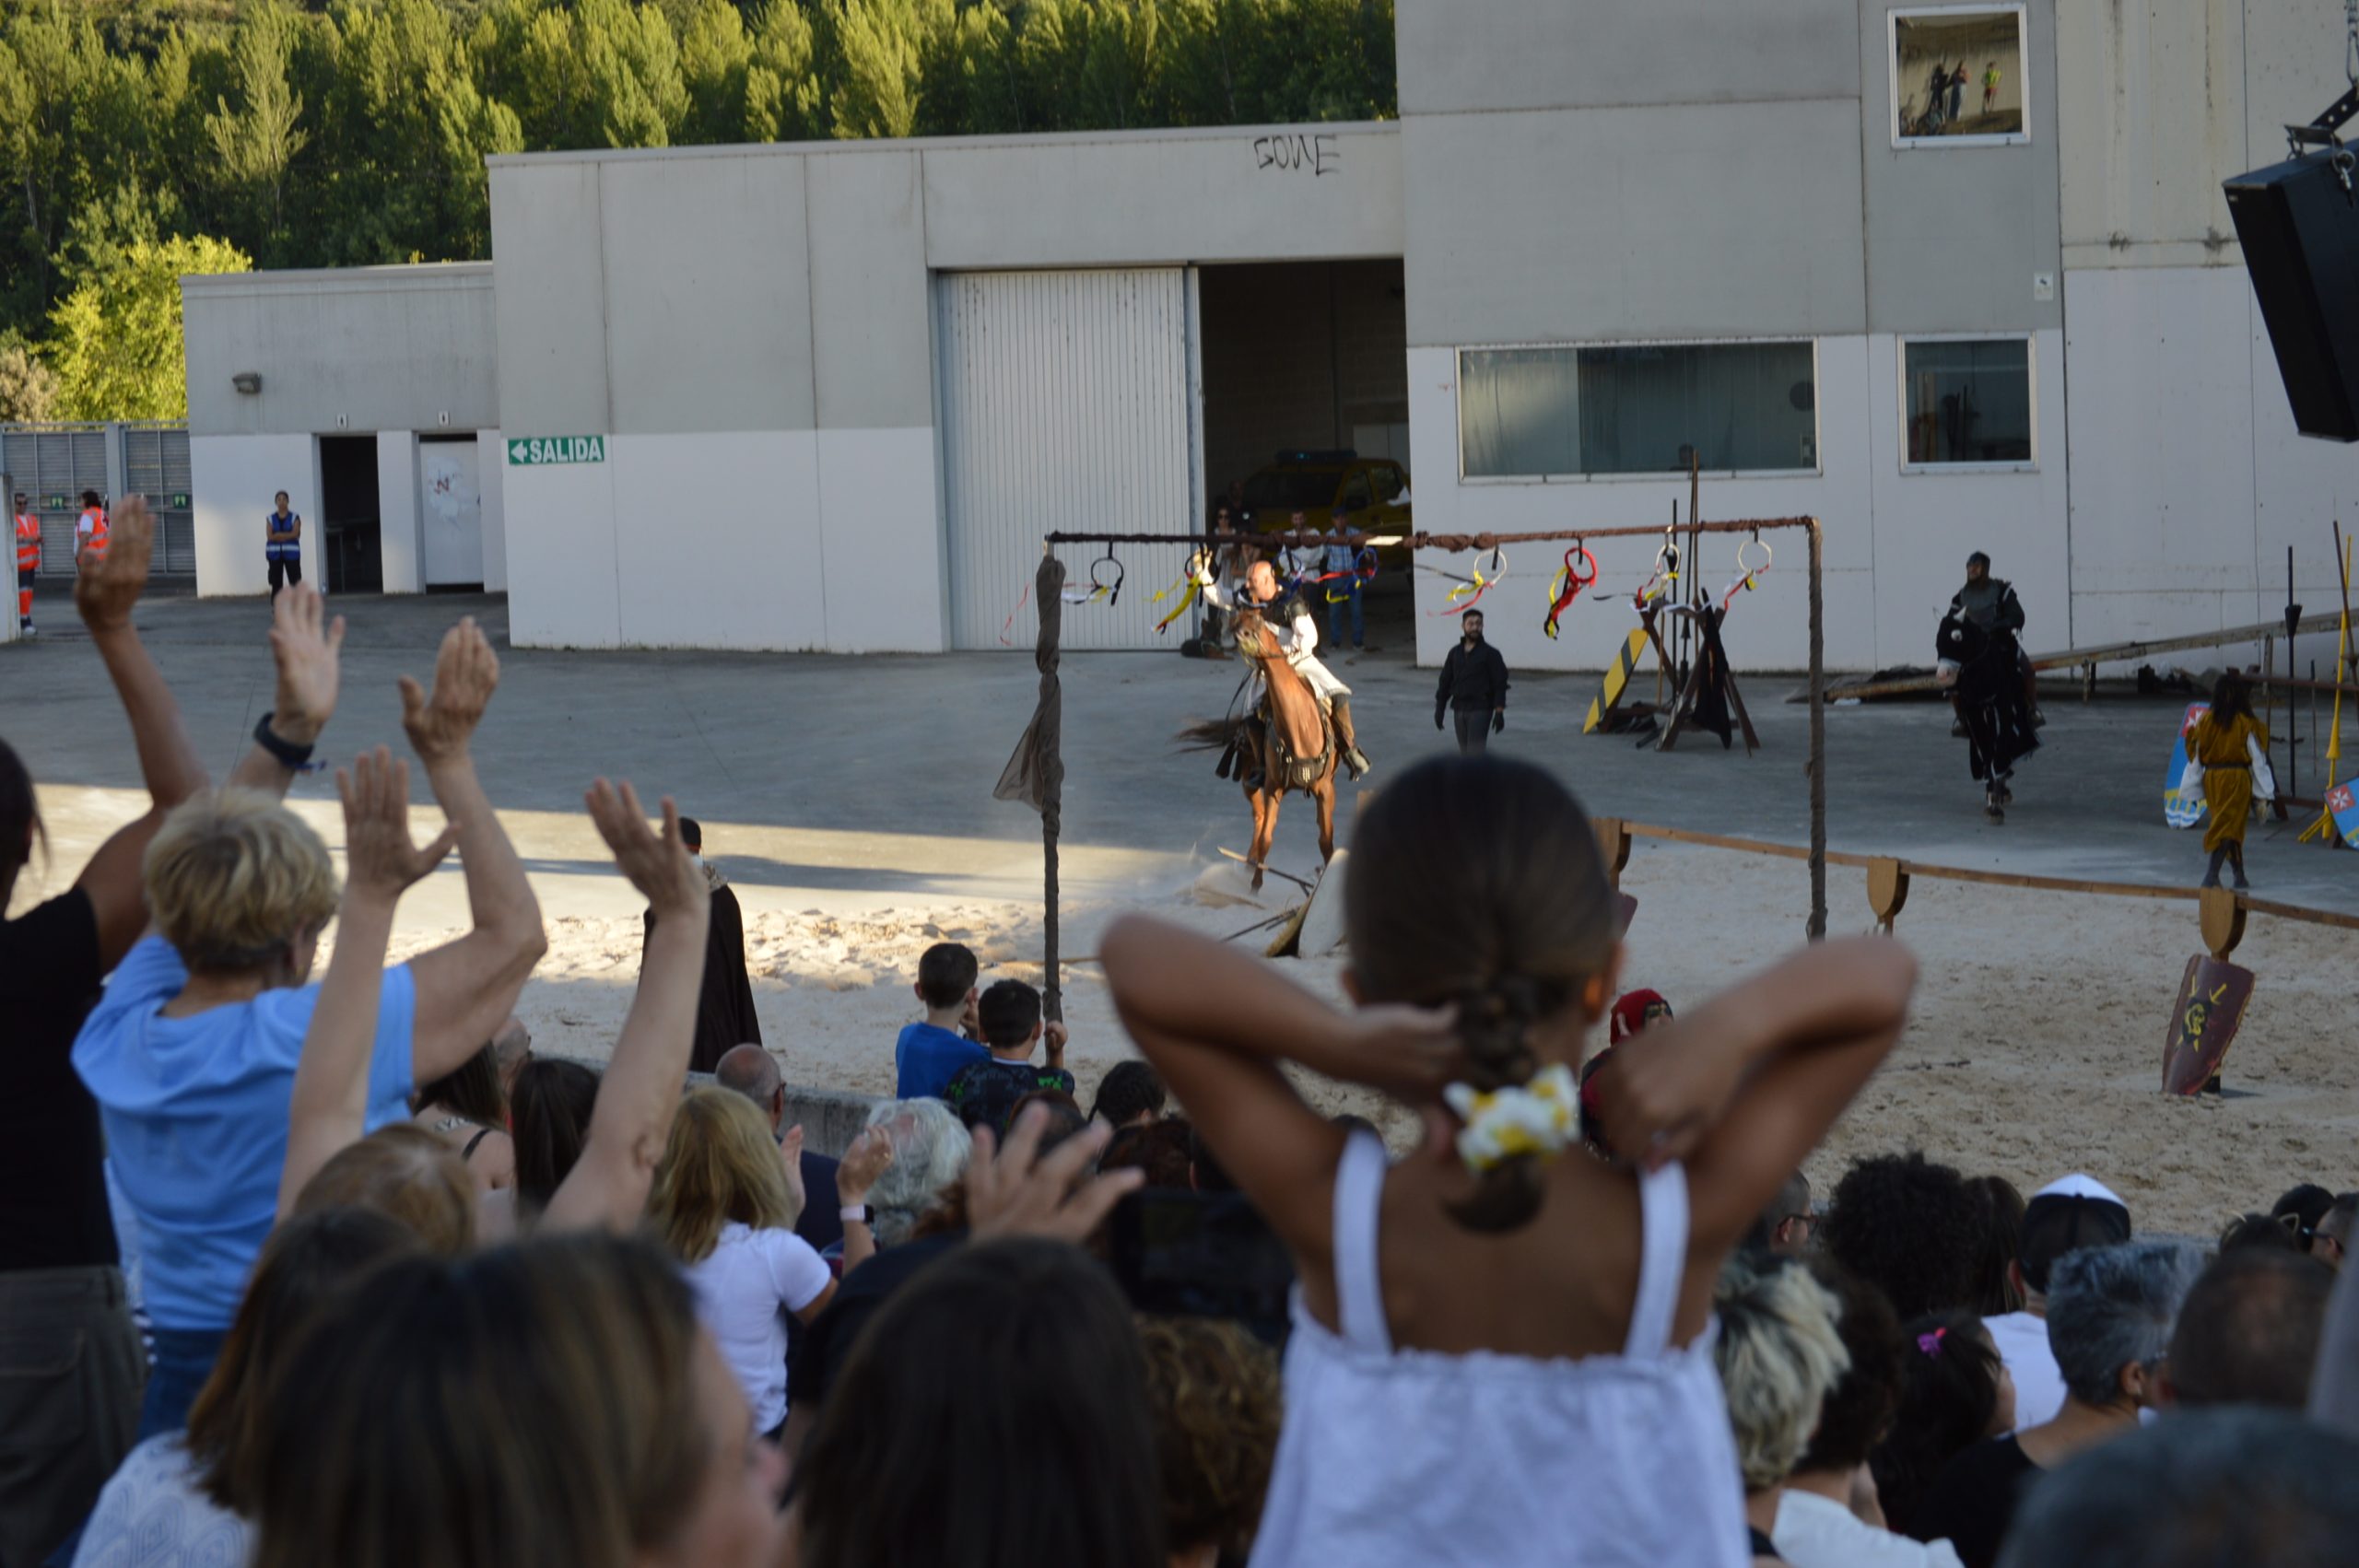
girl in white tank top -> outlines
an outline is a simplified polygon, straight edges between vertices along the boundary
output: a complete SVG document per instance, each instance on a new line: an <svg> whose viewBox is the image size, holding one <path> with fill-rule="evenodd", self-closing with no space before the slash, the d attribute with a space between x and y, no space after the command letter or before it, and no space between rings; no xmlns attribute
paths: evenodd
<svg viewBox="0 0 2359 1568"><path fill-rule="evenodd" d="M1589 824L1569 794L1541 770L1499 757L1430 760L1408 772L1362 813L1344 889L1353 1012L1340 1012L1238 949L1137 916L1109 929L1100 951L1122 1019L1220 1161L1289 1246L1298 1271L1283 1433L1254 1565L1547 1563L1715 1568L1749 1562L1741 1479L1709 1346L1710 1292L1721 1260L1888 1052L1902 1028L1915 964L1895 942L1877 939L1814 946L1647 1036L1603 1071L1606 1134L1636 1164L1610 1164L1580 1152L1572 1080L1586 1033L1611 1004L1619 954L1612 893ZM1364 1132L1349 1138L1302 1101L1279 1061L1391 1092L1425 1118L1423 1146L1389 1169L1381 1142Z"/></svg>

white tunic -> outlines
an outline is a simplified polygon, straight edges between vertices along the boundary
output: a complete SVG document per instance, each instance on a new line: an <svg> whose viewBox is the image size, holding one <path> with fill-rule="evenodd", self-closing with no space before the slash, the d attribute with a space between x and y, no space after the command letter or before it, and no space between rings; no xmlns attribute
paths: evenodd
<svg viewBox="0 0 2359 1568"><path fill-rule="evenodd" d="M1380 1141L1360 1132L1350 1140L1336 1175L1332 1246L1341 1333L1327 1330L1295 1300L1294 1330L1285 1357L1285 1421L1251 1568L1433 1568L1439 1563L1614 1565L1618 1568L1742 1568L1751 1562L1740 1472L1708 1328L1684 1349L1669 1342L1688 1245L1684 1171L1675 1164L1641 1178L1642 1263L1625 1353L1546 1361L1485 1352L1457 1355L1393 1348L1385 1319L1377 1256L1385 1155Z"/></svg>
<svg viewBox="0 0 2359 1568"><path fill-rule="evenodd" d="M1297 599L1295 614L1284 624L1270 622L1270 626L1289 663L1306 680L1322 704L1331 704L1337 697L1349 697L1352 690L1332 674L1314 653L1319 642L1316 623L1309 609ZM1247 600L1229 585L1200 578L1206 601L1226 613L1241 607L1267 608ZM1262 696L1262 677L1256 669L1252 696L1257 705Z"/></svg>

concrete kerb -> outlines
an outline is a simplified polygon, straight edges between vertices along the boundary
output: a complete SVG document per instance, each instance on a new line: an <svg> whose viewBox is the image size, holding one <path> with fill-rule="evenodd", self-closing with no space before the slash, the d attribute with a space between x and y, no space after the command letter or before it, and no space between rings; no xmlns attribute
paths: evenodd
<svg viewBox="0 0 2359 1568"><path fill-rule="evenodd" d="M871 1110L886 1097L791 1084L785 1086L785 1126L803 1126L807 1151L838 1159L866 1124ZM535 1049L537 1059L571 1061L604 1075L608 1062L583 1055ZM682 1092L713 1084L710 1073L689 1072Z"/></svg>

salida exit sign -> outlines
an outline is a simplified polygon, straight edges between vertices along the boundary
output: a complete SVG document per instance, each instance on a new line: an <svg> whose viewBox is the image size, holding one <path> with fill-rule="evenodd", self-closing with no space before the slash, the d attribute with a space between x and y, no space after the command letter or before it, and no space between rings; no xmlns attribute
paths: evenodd
<svg viewBox="0 0 2359 1568"><path fill-rule="evenodd" d="M511 466L534 466L603 462L605 459L604 437L596 435L510 439L506 442L508 460Z"/></svg>

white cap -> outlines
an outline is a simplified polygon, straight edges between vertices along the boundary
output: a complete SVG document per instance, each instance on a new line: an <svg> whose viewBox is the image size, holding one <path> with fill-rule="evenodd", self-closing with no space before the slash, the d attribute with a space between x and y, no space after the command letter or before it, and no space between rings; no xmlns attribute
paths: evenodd
<svg viewBox="0 0 2359 1568"><path fill-rule="evenodd" d="M2090 1199L2111 1202L2127 1210L2128 1206L2121 1198L2093 1177L2083 1173L2072 1173L2058 1179L2033 1195L2034 1199L2051 1197Z"/></svg>

